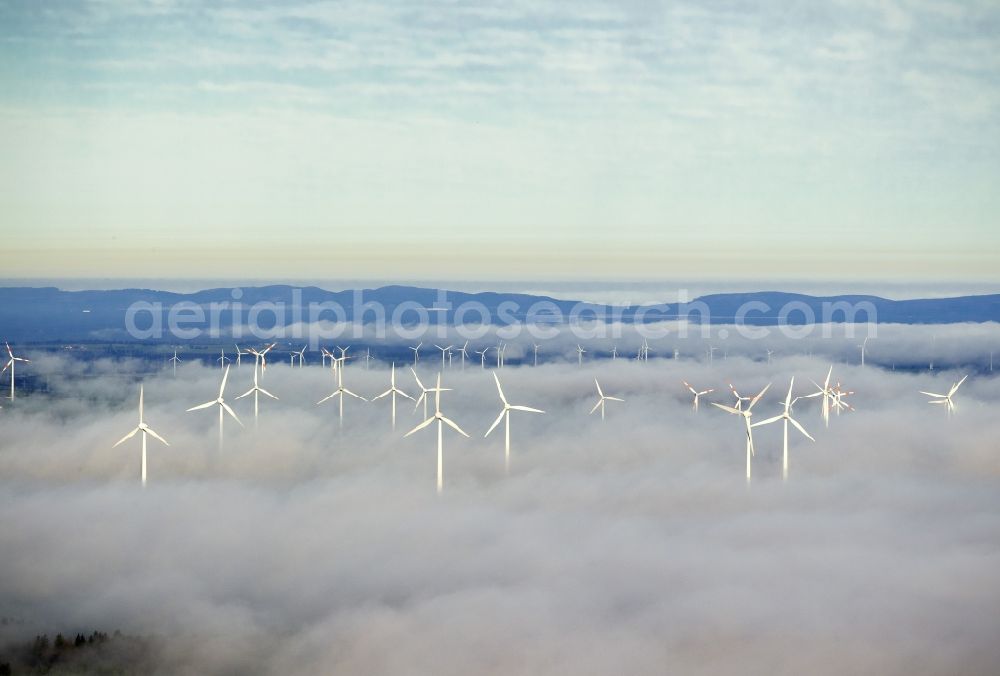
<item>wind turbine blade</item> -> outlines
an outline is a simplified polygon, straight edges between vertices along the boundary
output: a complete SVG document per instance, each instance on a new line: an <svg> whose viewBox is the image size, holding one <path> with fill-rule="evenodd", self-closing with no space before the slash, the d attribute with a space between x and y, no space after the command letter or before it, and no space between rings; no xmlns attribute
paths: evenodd
<svg viewBox="0 0 1000 676"><path fill-rule="evenodd" d="M803 395L802 398L812 398L820 396L826 394L826 390L821 386L813 380L809 379L817 389L817 391L813 393L807 395Z"/></svg>
<svg viewBox="0 0 1000 676"><path fill-rule="evenodd" d="M730 413L735 414L742 415L743 413L742 411L733 407L718 403L714 402L711 402L712 405L720 409Z"/></svg>
<svg viewBox="0 0 1000 676"><path fill-rule="evenodd" d="M949 392L949 396L954 395L967 378L969 375L965 375L962 379L953 385Z"/></svg>
<svg viewBox="0 0 1000 676"><path fill-rule="evenodd" d="M505 407L508 403L506 399L502 390L500 382L497 375L496 371L493 371L493 374L500 398Z"/></svg>
<svg viewBox="0 0 1000 676"><path fill-rule="evenodd" d="M414 377L416 382L422 391L426 391L426 389L423 385L415 371L411 366L409 370L410 370Z"/></svg>
<svg viewBox="0 0 1000 676"><path fill-rule="evenodd" d="M372 401L385 397L392 393L393 391L394 390L390 389L386 391L373 397Z"/></svg>
<svg viewBox="0 0 1000 676"><path fill-rule="evenodd" d="M345 388L342 388L342 391L347 394L355 398L357 398L361 400L367 401L367 399Z"/></svg>
<svg viewBox="0 0 1000 676"><path fill-rule="evenodd" d="M948 396L949 395L933 393L925 391L920 391L920 393L931 397L947 398Z"/></svg>
<svg viewBox="0 0 1000 676"><path fill-rule="evenodd" d="M447 417L441 416L440 419L442 422L448 425L458 432L469 439L470 435L463 430L454 422Z"/></svg>
<svg viewBox="0 0 1000 676"><path fill-rule="evenodd" d="M693 388L694 387L685 381L682 381L682 382L692 394L700 394Z"/></svg>
<svg viewBox="0 0 1000 676"><path fill-rule="evenodd" d="M591 408L590 414L593 414L601 405L603 401L603 396L602 398L598 400L598 401L592 409Z"/></svg>
<svg viewBox="0 0 1000 676"><path fill-rule="evenodd" d="M169 446L169 443L162 437L150 428L146 427L146 432L151 435L155 439L156 439L165 445Z"/></svg>
<svg viewBox="0 0 1000 676"><path fill-rule="evenodd" d="M335 395L336 397L337 392L335 392L325 397L319 401L318 401L316 405L319 405L330 399L332 399Z"/></svg>
<svg viewBox="0 0 1000 676"><path fill-rule="evenodd" d="M791 406L793 386L794 386L794 376L792 376L789 387L785 402L786 409Z"/></svg>
<svg viewBox="0 0 1000 676"><path fill-rule="evenodd" d="M273 399L278 400L279 398L262 388L257 388L261 393Z"/></svg>
<svg viewBox="0 0 1000 676"><path fill-rule="evenodd" d="M761 398L764 395L771 385L770 383L757 394L750 402L746 410L750 410Z"/></svg>
<svg viewBox="0 0 1000 676"><path fill-rule="evenodd" d="M220 384L219 397L221 398L223 395L227 381L229 372L229 366L226 366L223 379L221 385Z"/></svg>
<svg viewBox="0 0 1000 676"><path fill-rule="evenodd" d="M258 388L253 387L246 392L234 398L238 400L247 396L253 393L253 391Z"/></svg>
<svg viewBox="0 0 1000 676"><path fill-rule="evenodd" d="M788 418L789 422L805 436L811 440L815 442L815 440L804 428L799 422L792 418Z"/></svg>
<svg viewBox="0 0 1000 676"><path fill-rule="evenodd" d="M597 379L595 377L595 384L600 397L604 397L602 390Z"/></svg>
<svg viewBox="0 0 1000 676"><path fill-rule="evenodd" d="M131 438L135 436L136 433L140 431L140 427L136 427L130 432L113 445L112 448L114 448Z"/></svg>
<svg viewBox="0 0 1000 676"><path fill-rule="evenodd" d="M399 395L407 399L413 400L415 399L411 396L402 391L397 388L394 391Z"/></svg>
<svg viewBox="0 0 1000 676"><path fill-rule="evenodd" d="M418 425L410 431L404 435L404 438L409 436L433 423L435 419L434 417L430 417Z"/></svg>
<svg viewBox="0 0 1000 676"><path fill-rule="evenodd" d="M500 413L494 422L485 434L483 438L488 437L491 432L497 427L504 417L508 410L505 407Z"/></svg>
<svg viewBox="0 0 1000 676"><path fill-rule="evenodd" d="M227 413L239 424L243 426L242 422L239 419L231 407L225 402L221 402L220 404Z"/></svg>
<svg viewBox="0 0 1000 676"><path fill-rule="evenodd" d="M773 423L782 420L784 416L783 415L779 415L752 424L751 427L756 427L765 425Z"/></svg>
<svg viewBox="0 0 1000 676"><path fill-rule="evenodd" d="M621 402L624 402L625 400L621 398L611 396L607 396L603 398L606 400Z"/></svg>
<svg viewBox="0 0 1000 676"><path fill-rule="evenodd" d="M525 406L517 406L515 405L510 407L511 410L536 413L544 413L544 411L539 409L534 408Z"/></svg>
<svg viewBox="0 0 1000 676"><path fill-rule="evenodd" d="M203 404L192 407L186 410L187 412L204 409L208 408L216 404L218 402L214 401L207 402Z"/></svg>

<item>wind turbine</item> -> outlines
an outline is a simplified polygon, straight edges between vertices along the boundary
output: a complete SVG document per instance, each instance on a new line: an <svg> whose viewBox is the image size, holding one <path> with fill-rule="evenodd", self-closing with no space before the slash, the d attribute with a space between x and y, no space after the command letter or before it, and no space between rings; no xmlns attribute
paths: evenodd
<svg viewBox="0 0 1000 676"><path fill-rule="evenodd" d="M502 390L500 382L495 370L493 373L499 394L503 407L500 413L492 425L485 434L484 438L488 436L497 426L503 419L505 423L505 470L509 470L510 450L510 411L519 411L535 413L544 413L544 411L526 406L514 405L509 404Z"/></svg>
<svg viewBox="0 0 1000 676"><path fill-rule="evenodd" d="M599 407L601 412L601 419L605 420L605 401L613 401L624 402L624 399L604 395L604 394L596 378L595 379L595 383L599 397L599 399L590 412L592 415Z"/></svg>
<svg viewBox="0 0 1000 676"><path fill-rule="evenodd" d="M860 344L857 346L860 350L860 364L863 368L865 366L866 348L867 343L871 336L866 336L862 344Z"/></svg>
<svg viewBox="0 0 1000 676"><path fill-rule="evenodd" d="M737 408L713 402L712 405L732 414L738 415L742 416L745 424L746 438L746 473L747 481L751 480L751 458L754 454L754 448L752 434L752 426L751 422L753 406L758 402L770 386L770 383L754 397L750 401L746 408Z"/></svg>
<svg viewBox="0 0 1000 676"><path fill-rule="evenodd" d="M533 344L533 366L537 368L538 362L538 351L541 345L537 344Z"/></svg>
<svg viewBox="0 0 1000 676"><path fill-rule="evenodd" d="M175 348L173 355L174 356L167 361L172 362L173 368L173 377L176 378L176 371L177 365L181 360L177 355L177 351Z"/></svg>
<svg viewBox="0 0 1000 676"><path fill-rule="evenodd" d="M839 415L843 409L847 409L851 411L855 410L852 406L844 401L844 397L849 396L854 394L854 391L845 391L841 388L841 384L839 381L836 386L832 389L831 404Z"/></svg>
<svg viewBox="0 0 1000 676"><path fill-rule="evenodd" d="M415 346L411 346L409 349L413 350L414 354L414 359L413 364L416 365L419 360L419 350L422 345L422 341Z"/></svg>
<svg viewBox="0 0 1000 676"><path fill-rule="evenodd" d="M338 368L336 374L338 387L334 392L317 402L317 406L334 397L339 397L339 424L342 428L344 409L343 407L345 394L359 399L363 401L368 401L365 398L347 389L343 385L342 380L343 368ZM344 356L338 358L342 361L347 359L345 349Z"/></svg>
<svg viewBox="0 0 1000 676"><path fill-rule="evenodd" d="M187 409L188 412L209 408L218 404L219 410L219 448L222 449L223 445L224 412L228 413L242 427L242 423L228 404L224 400L224 392L228 377L230 367L226 366L220 387L218 397L214 400Z"/></svg>
<svg viewBox="0 0 1000 676"><path fill-rule="evenodd" d="M501 368L505 367L506 351L508 345L507 343L503 343L499 351L500 355L500 366Z"/></svg>
<svg viewBox="0 0 1000 676"><path fill-rule="evenodd" d="M442 371L446 365L446 354L455 346L449 345L445 347L440 346L435 344L434 347L441 350L442 366Z"/></svg>
<svg viewBox="0 0 1000 676"><path fill-rule="evenodd" d="M391 372L391 385L388 390L374 397L373 401L386 396L391 395L392 429L395 430L396 424L396 399L397 395L413 400L413 397L412 397L396 387L395 378L395 366L393 361Z"/></svg>
<svg viewBox="0 0 1000 676"><path fill-rule="evenodd" d="M772 360L773 350L769 349L766 350L767 356L767 364L771 366Z"/></svg>
<svg viewBox="0 0 1000 676"><path fill-rule="evenodd" d="M437 493L441 493L443 489L443 426L446 424L464 436L469 437L456 423L443 415L440 409L440 393L450 388L441 388L441 373L437 377L437 386L428 390L424 390L423 396L430 391L435 392L435 414L419 424L404 436L405 438L437 421Z"/></svg>
<svg viewBox="0 0 1000 676"><path fill-rule="evenodd" d="M616 361L617 357L617 347L618 346L614 345L611 352L612 360L612 361Z"/></svg>
<svg viewBox="0 0 1000 676"><path fill-rule="evenodd" d="M714 363L714 352L720 348L709 345L707 348L707 351L710 365Z"/></svg>
<svg viewBox="0 0 1000 676"><path fill-rule="evenodd" d="M832 374L833 365L831 365L823 385L821 386L814 381L811 382L819 389L815 392L804 397L806 398L822 397L822 417L827 428L829 424L830 403L833 398L833 392L829 385Z"/></svg>
<svg viewBox="0 0 1000 676"><path fill-rule="evenodd" d="M246 351L255 357L255 371L260 365L261 377L266 370L266 355L277 344L273 343L260 350L250 348Z"/></svg>
<svg viewBox="0 0 1000 676"><path fill-rule="evenodd" d="M748 402L753 398L746 396L741 396L735 388L733 384L729 382L729 385L731 392L735 398L735 402L734 407L738 410L742 410L744 400Z"/></svg>
<svg viewBox="0 0 1000 676"><path fill-rule="evenodd" d="M788 428L790 423L804 435L809 439L815 442L815 439L806 431L802 425L791 416L791 408L795 400L792 399L792 393L794 382L794 377L792 377L786 398L783 405L784 409L782 413L776 416L752 424L751 427L757 427L780 421L783 421L783 449L782 476L783 480L787 480L788 474Z"/></svg>
<svg viewBox="0 0 1000 676"><path fill-rule="evenodd" d="M6 348L9 356L9 360L0 372L5 371L10 367L10 399L12 402L15 398L15 365L17 362L30 363L29 359L14 356L8 342L7 344L5 341Z"/></svg>
<svg viewBox="0 0 1000 676"><path fill-rule="evenodd" d="M340 368L346 367L346 361L353 357L348 357L347 353L351 346L349 345L346 347L342 347L338 346L335 348L341 352L339 359L340 364Z"/></svg>
<svg viewBox="0 0 1000 676"><path fill-rule="evenodd" d="M254 376L253 387L243 394L236 397L237 400L246 397L252 393L254 396L254 424L256 428L258 422L259 402L259 394L263 394L276 400L279 398L259 386L257 369L255 367L254 372Z"/></svg>
<svg viewBox="0 0 1000 676"><path fill-rule="evenodd" d="M702 391L698 391L691 385L685 381L681 381L689 390L694 396L693 403L693 409L696 413L699 409L699 402L700 396L708 394L714 391L714 389L709 389Z"/></svg>
<svg viewBox="0 0 1000 676"><path fill-rule="evenodd" d="M238 368L241 367L241 357L243 353L238 344L234 344L236 351L236 365Z"/></svg>
<svg viewBox="0 0 1000 676"><path fill-rule="evenodd" d="M490 348L487 347L480 351L478 349L475 353L481 356L481 367L485 370L485 364L486 354Z"/></svg>
<svg viewBox="0 0 1000 676"><path fill-rule="evenodd" d="M933 404L940 404L945 405L947 413L949 418L957 410L953 401L953 397L957 391L969 375L965 375L957 382L952 385L947 394L940 394L923 391L921 393L934 398L927 403Z"/></svg>
<svg viewBox="0 0 1000 676"><path fill-rule="evenodd" d="M337 357L331 355L331 360L330 367L332 372L335 378L342 365L342 358Z"/></svg>
<svg viewBox="0 0 1000 676"><path fill-rule="evenodd" d="M325 348L321 348L321 352L322 364L325 368L327 359L334 360L335 356L328 350L324 347Z"/></svg>
<svg viewBox="0 0 1000 676"><path fill-rule="evenodd" d="M220 356L217 360L220 364L220 369L226 368L226 363L232 361L224 354L224 348L220 348Z"/></svg>
<svg viewBox="0 0 1000 676"><path fill-rule="evenodd" d="M461 356L461 370L464 371L466 358L468 355L467 351L467 347L469 343L469 340L466 340L462 347L458 351Z"/></svg>
<svg viewBox="0 0 1000 676"><path fill-rule="evenodd" d="M415 401L414 412L419 406L422 401L424 405L424 417L427 418L427 394L433 391L433 388L426 388L420 380L414 369L411 367L410 369L416 381L418 387L420 388L421 392L420 396Z"/></svg>
<svg viewBox="0 0 1000 676"><path fill-rule="evenodd" d="M305 361L305 353L308 346L309 345L305 346L295 353L297 355L298 363L300 368L304 365Z"/></svg>
<svg viewBox="0 0 1000 676"><path fill-rule="evenodd" d="M134 436L138 433L141 433L141 447L142 451L141 460L141 482L144 487L147 480L147 434L168 446L170 445L164 438L159 435L146 424L144 420L144 408L143 401L144 397L142 384L140 384L139 403L139 422L136 428L135 428L111 447L116 447Z"/></svg>
<svg viewBox="0 0 1000 676"><path fill-rule="evenodd" d="M375 359L371 355L370 347L367 346L365 356L365 370L370 370L370 363Z"/></svg>
<svg viewBox="0 0 1000 676"><path fill-rule="evenodd" d="M583 355L586 351L586 349L585 351L579 343L577 347L578 357L578 365L582 366L582 359ZM602 409L602 414L603 412L603 407Z"/></svg>

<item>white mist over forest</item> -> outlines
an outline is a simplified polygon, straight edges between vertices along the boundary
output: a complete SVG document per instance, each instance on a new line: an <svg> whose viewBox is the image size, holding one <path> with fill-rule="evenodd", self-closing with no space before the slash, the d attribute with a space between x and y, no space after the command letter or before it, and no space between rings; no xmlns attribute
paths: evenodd
<svg viewBox="0 0 1000 676"><path fill-rule="evenodd" d="M482 438L501 408L492 376L476 364L444 371L442 410L472 436L470 440L444 429L444 492L435 493L436 439L433 428L402 438L423 416L401 399L397 431L390 432L389 402L347 400L341 429L335 402L315 405L336 387L328 368L269 365L261 383L280 400L263 399L256 429L249 399L234 400L251 386L252 365L232 369L226 396L246 428L226 419L224 449L217 449L217 413L184 409L216 397L221 371L189 362L144 378L146 421L171 444L149 443L149 484L140 488L138 438L111 448L136 422L138 361L77 363L62 357L42 357L33 366L59 374L47 394L25 395L0 413L0 614L17 621L2 627L5 640L34 634L117 629L159 637L157 661L164 673L550 673L871 673L894 674L989 673L998 662L1000 526L1000 419L994 413L1000 382L987 374L972 375L956 396L957 412L951 419L917 390L946 391L963 371L905 372L836 363L833 378L852 390L855 412L834 415L826 429L815 399L797 401L793 412L817 442L791 431L789 481L781 481L781 427L756 428L752 482L745 480L742 421L707 404L731 401L730 381L745 395L773 384L754 410L759 419L777 414L793 374L797 396L813 391L831 364L824 358L794 355L768 362L732 354L729 358L569 363L504 368L498 373L510 402L543 408L546 414L512 416L512 458L505 472L502 429ZM389 368L352 363L344 371L344 385L368 398L388 388ZM596 400L595 376L606 393L626 400L608 404L606 421L588 413ZM714 390L694 412L682 380ZM426 354L416 370L427 385L441 363ZM397 386L416 395L410 370L397 368Z"/></svg>

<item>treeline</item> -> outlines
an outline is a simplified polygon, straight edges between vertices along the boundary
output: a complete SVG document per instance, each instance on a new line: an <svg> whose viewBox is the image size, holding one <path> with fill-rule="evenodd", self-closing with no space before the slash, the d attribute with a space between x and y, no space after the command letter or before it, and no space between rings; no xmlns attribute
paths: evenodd
<svg viewBox="0 0 1000 676"><path fill-rule="evenodd" d="M23 674L83 674L118 675L144 673L153 669L153 652L150 640L142 637L126 635L117 630L111 634L99 631L86 634L64 635L60 632L51 640L47 634L37 635L32 640L0 647L0 676L15 676Z"/></svg>

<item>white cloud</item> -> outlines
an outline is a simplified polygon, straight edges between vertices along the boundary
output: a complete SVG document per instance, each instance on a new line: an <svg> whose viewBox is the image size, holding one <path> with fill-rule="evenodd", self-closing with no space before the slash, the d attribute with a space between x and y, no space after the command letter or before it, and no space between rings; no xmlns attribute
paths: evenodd
<svg viewBox="0 0 1000 676"><path fill-rule="evenodd" d="M834 376L856 391L856 411L823 428L815 407L800 401L795 412L818 440L792 439L792 476L786 486L778 479L780 433L761 428L753 484L745 486L740 422L712 409L693 416L680 378L722 390L729 379L748 391L775 382L758 411L771 414L791 374L801 383L826 371L825 360L787 356L771 366L734 358L711 366L691 361L507 368L501 375L509 399L549 411L514 418L512 472L504 476L502 440L481 436L499 409L491 377L477 368L446 373L445 410L474 437L445 436L445 494L434 494L434 434L400 437L418 418L401 406L398 434L388 434L388 404L348 402L348 420L339 432L334 411L314 404L333 382L321 369L269 368L264 381L282 400L265 402L258 432L228 427L226 450L215 450L215 414L182 410L213 395L220 372L186 363L175 380L167 373L146 377L147 419L172 445L150 444L150 485L139 490L137 446L108 447L135 422L132 365L36 360L36 368L72 375L55 381L52 397L31 395L0 412L0 614L25 621L5 634L121 628L164 638L156 656L165 671L294 673L344 671L355 673L663 673L933 673L986 672L996 661L998 459L992 441L1000 431L991 407L1000 390L993 378L972 377L961 392L959 417L950 424L915 389L948 385L959 373L907 374L837 366ZM610 410L605 424L589 415L594 377L628 401ZM349 367L345 384L365 395L385 389L388 372ZM234 373L230 393L246 388L249 370ZM246 399L237 411L249 423ZM398 383L413 390L405 372Z"/></svg>

